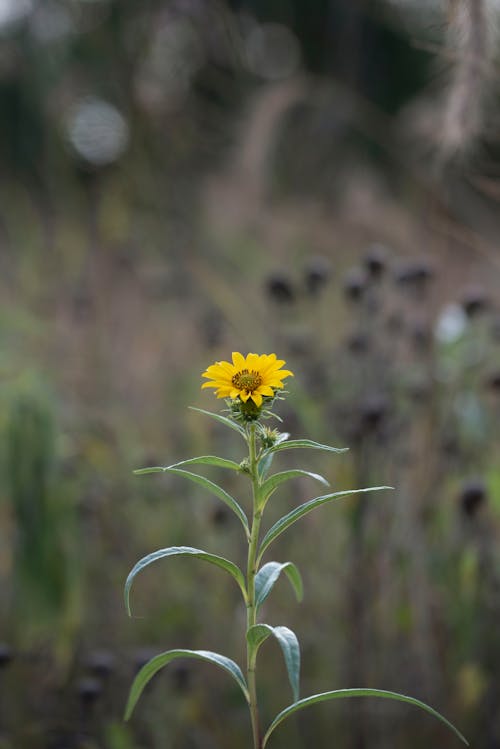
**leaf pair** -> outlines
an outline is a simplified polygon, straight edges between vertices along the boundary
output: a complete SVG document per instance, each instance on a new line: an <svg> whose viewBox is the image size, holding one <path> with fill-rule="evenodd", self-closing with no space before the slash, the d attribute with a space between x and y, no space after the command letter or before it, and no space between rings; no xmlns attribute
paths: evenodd
<svg viewBox="0 0 500 749"><path fill-rule="evenodd" d="M131 616L130 599L130 593L134 579L139 572L154 562L169 557L192 557L200 559L216 566L229 573L237 583L242 593L244 601L247 602L247 593L245 580L243 574L237 565L227 559L193 547L181 546L179 547L170 547L158 550L144 557L135 564L127 577L124 588L124 595L125 605L129 616ZM282 571L286 574L296 594L298 601L302 599L303 589L301 576L296 566L290 562L283 563L269 562L260 569L255 578L256 605L258 609L272 590Z"/></svg>
<svg viewBox="0 0 500 749"><path fill-rule="evenodd" d="M280 723L293 714L306 707L322 702L336 699L358 697L377 697L411 704L429 713L446 725L467 746L468 742L458 729L441 714L425 703L412 697L385 690L363 688L339 689L314 695L298 700L298 676L300 669L300 654L295 636L292 631L285 627L273 627L259 623L249 630L247 637L252 647L256 650L271 634L276 638L283 652L294 694L295 701L276 716L268 728L263 738L262 745L264 749L271 735ZM139 698L147 684L161 668L177 658L192 658L213 663L229 673L241 689L247 702L249 701L248 687L239 666L229 658L210 651L177 649L164 652L150 660L138 673L131 688L125 712L125 720L129 719Z"/></svg>

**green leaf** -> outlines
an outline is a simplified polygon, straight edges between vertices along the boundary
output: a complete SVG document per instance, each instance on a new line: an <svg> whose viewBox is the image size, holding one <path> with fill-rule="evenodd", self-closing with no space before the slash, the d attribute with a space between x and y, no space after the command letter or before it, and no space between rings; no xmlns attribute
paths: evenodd
<svg viewBox="0 0 500 749"><path fill-rule="evenodd" d="M201 650L193 650L177 649L164 652L156 656L143 666L135 678L130 690L127 704L125 712L125 720L129 719L141 694L148 683L155 674L164 666L175 659L180 658L193 658L213 663L219 666L229 673L236 681L242 690L246 700L249 701L248 689L244 678L240 668L234 661L222 655L213 652Z"/></svg>
<svg viewBox="0 0 500 749"><path fill-rule="evenodd" d="M198 412L208 416L238 432L242 437L246 439L245 430L238 424L235 421L220 414L204 410L196 407L190 406L189 409Z"/></svg>
<svg viewBox="0 0 500 749"><path fill-rule="evenodd" d="M448 726L464 744L469 745L466 739L458 730L458 729L439 713L428 705L414 698L389 691L365 688L355 688L351 689L344 689L331 691L314 695L303 699L292 704L279 713L274 719L270 725L263 739L262 744L263 749L264 749L271 734L278 725L290 715L297 711L316 703L339 698L360 697L367 696L385 698L408 703L416 706L428 712Z"/></svg>
<svg viewBox="0 0 500 749"><path fill-rule="evenodd" d="M255 578L255 590L256 606L258 610L271 591L283 570L286 574L296 594L297 600L301 602L303 594L303 588L301 576L297 567L292 562L280 563L272 561L266 564L259 570Z"/></svg>
<svg viewBox="0 0 500 749"><path fill-rule="evenodd" d="M236 500L220 486L206 478L185 470L172 467L166 467L164 471L187 478L205 488L210 492L222 500L237 516L240 520L245 530L247 538L251 537L247 518L243 510Z"/></svg>
<svg viewBox="0 0 500 749"><path fill-rule="evenodd" d="M266 624L256 624L247 631L247 639L253 653L256 653L261 644L271 635L275 637L279 644L283 653L294 700L297 701L299 697L300 665L300 649L297 637L292 630L284 626L273 627Z"/></svg>
<svg viewBox="0 0 500 749"><path fill-rule="evenodd" d="M240 470L240 465L234 461L214 456L201 456L181 461L170 466L162 467L151 467L134 470L133 474L140 475L158 472L164 472L171 468L176 468L182 466L198 464L211 465L238 471Z"/></svg>
<svg viewBox="0 0 500 749"><path fill-rule="evenodd" d="M329 486L329 482L325 478L318 474L303 470L297 469L289 470L272 475L262 484L260 488L261 501L264 505L279 485L288 480L296 477L305 476L313 479L321 483L326 486Z"/></svg>
<svg viewBox="0 0 500 749"><path fill-rule="evenodd" d="M367 488L342 491L318 497L300 505L286 515L281 518L268 530L263 539L259 550L258 561L260 560L264 552L271 543L285 530L299 519L314 509L328 502L339 499L349 495L373 491L377 491L394 488L385 486Z"/></svg>
<svg viewBox="0 0 500 749"><path fill-rule="evenodd" d="M287 449L306 448L320 450L329 452L340 453L346 452L350 448L338 448L318 443L314 441L306 439L302 439L298 440L287 440L268 449L269 452L275 452Z"/></svg>
<svg viewBox="0 0 500 749"><path fill-rule="evenodd" d="M125 605L129 616L131 615L130 602L130 590L135 577L139 572L152 563L160 559L175 556L179 556L183 557L190 556L206 561L219 567L231 574L238 584L242 592L245 602L247 598L245 580L241 571L234 563L226 559L198 549L190 547L180 546L182 547L170 547L159 550L148 555L137 562L130 572L127 578L124 589L124 595Z"/></svg>
<svg viewBox="0 0 500 749"><path fill-rule="evenodd" d="M258 461L257 465L257 469L259 480L262 480L267 474L271 466L274 456L273 454L268 453L264 453Z"/></svg>

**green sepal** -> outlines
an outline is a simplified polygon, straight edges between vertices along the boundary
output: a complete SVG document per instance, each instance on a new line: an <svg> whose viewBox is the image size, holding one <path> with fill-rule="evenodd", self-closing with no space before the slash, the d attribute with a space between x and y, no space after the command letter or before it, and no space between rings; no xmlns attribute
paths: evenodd
<svg viewBox="0 0 500 749"><path fill-rule="evenodd" d="M247 516L236 500L220 486L208 479L188 471L173 467L166 467L164 471L187 478L205 488L210 492L222 500L237 516L244 527L247 539L250 537L250 531Z"/></svg>
<svg viewBox="0 0 500 749"><path fill-rule="evenodd" d="M246 434L244 429L238 424L233 420L220 414L212 412L193 406L189 406L189 409L202 414L206 415L232 429L238 432L246 441Z"/></svg>
<svg viewBox="0 0 500 749"><path fill-rule="evenodd" d="M297 469L293 469L274 474L264 481L259 490L261 506L262 508L278 486L288 480L298 477L308 477L319 482L326 486L329 486L329 482L321 475L304 470Z"/></svg>
<svg viewBox="0 0 500 749"><path fill-rule="evenodd" d="M323 444L307 439L301 439L297 440L287 440L268 448L267 452L275 452L288 449L306 448L336 453L342 453L348 451L350 448L338 448Z"/></svg>
<svg viewBox="0 0 500 749"><path fill-rule="evenodd" d="M202 456L184 460L169 466L161 467L160 466L137 469L132 472L136 475L140 475L159 472L165 472L172 468L178 468L183 466L199 464L206 465L211 465L238 471L240 470L240 465L234 461L214 456Z"/></svg>
<svg viewBox="0 0 500 749"><path fill-rule="evenodd" d="M249 702L249 695L247 685L241 670L239 666L233 661L225 656L210 651L196 650L177 649L164 652L154 657L142 667L133 682L130 690L125 712L125 720L129 719L142 692L153 676L164 666L176 658L193 658L213 663L219 666L229 673L235 680L242 690L247 702Z"/></svg>
<svg viewBox="0 0 500 749"><path fill-rule="evenodd" d="M308 501L302 504L278 520L267 532L262 540L259 551L258 562L267 548L278 536L299 519L317 507L334 500L340 499L349 495L373 491L377 491L394 488L387 486L382 486L336 492L331 494L321 496Z"/></svg>
<svg viewBox="0 0 500 749"><path fill-rule="evenodd" d="M274 627L267 624L256 624L249 628L247 632L247 640L249 644L251 656L256 654L260 646L269 636L273 635L279 644L283 654L292 691L293 698L296 702L299 698L300 666L300 648L298 640L294 632L290 629L284 626L278 626Z"/></svg>
<svg viewBox="0 0 500 749"><path fill-rule="evenodd" d="M291 562L280 563L272 561L265 564L258 572L255 578L255 603L258 610L269 594L277 581L282 571L286 574L295 592L298 601L301 602L303 595L303 588L302 579L299 571L295 564Z"/></svg>
<svg viewBox="0 0 500 749"><path fill-rule="evenodd" d="M192 556L208 562L225 570L235 579L242 592L245 603L247 598L245 579L240 569L232 562L222 557L191 547L182 547L170 547L158 550L146 556L137 562L128 575L124 588L124 597L126 609L129 616L131 616L130 601L130 590L135 577L139 572L152 563L161 559L173 556Z"/></svg>
<svg viewBox="0 0 500 749"><path fill-rule="evenodd" d="M271 734L278 725L290 715L310 705L333 699L367 696L385 698L408 703L418 707L428 712L441 721L465 744L469 745L465 738L456 727L443 716L427 704L417 699L408 696L393 692L384 690L364 688L351 688L331 691L310 696L301 700L297 701L283 710L276 716L270 725L262 741L262 749L264 749Z"/></svg>

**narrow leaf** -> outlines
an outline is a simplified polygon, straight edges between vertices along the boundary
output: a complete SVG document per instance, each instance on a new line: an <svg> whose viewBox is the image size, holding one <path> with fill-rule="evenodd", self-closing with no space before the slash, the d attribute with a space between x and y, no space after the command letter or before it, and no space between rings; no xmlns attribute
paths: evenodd
<svg viewBox="0 0 500 749"><path fill-rule="evenodd" d="M125 720L129 719L141 694L148 683L155 674L164 666L175 659L180 658L193 658L214 663L229 673L236 681L242 690L246 700L249 701L248 689L244 678L240 668L234 661L222 655L210 651L177 649L164 652L156 656L143 666L135 678L130 690L127 704L125 712Z"/></svg>
<svg viewBox="0 0 500 749"><path fill-rule="evenodd" d="M212 465L239 471L240 469L240 465L234 461L214 456L201 456L182 461L166 467L151 467L134 470L134 474L139 475L157 472L164 472L171 468L195 464Z"/></svg>
<svg viewBox="0 0 500 749"><path fill-rule="evenodd" d="M259 479L260 480L264 479L268 472L271 466L274 456L272 453L265 452L259 460L257 464L257 468Z"/></svg>
<svg viewBox="0 0 500 749"><path fill-rule="evenodd" d="M196 407L190 406L189 409L198 412L208 416L238 432L242 437L246 438L245 432L243 428L233 420L220 414L204 410Z"/></svg>
<svg viewBox="0 0 500 749"><path fill-rule="evenodd" d="M195 548L182 546L180 547L170 547L156 551L139 560L130 572L125 583L124 592L125 605L129 616L131 615L130 602L130 590L135 577L139 572L152 563L160 559L175 556L185 557L190 556L206 561L227 571L237 582L242 592L245 602L247 597L246 591L245 580L241 571L234 563L226 559Z"/></svg>
<svg viewBox="0 0 500 749"><path fill-rule="evenodd" d="M289 470L272 475L260 486L260 493L262 498L262 502L265 503L280 484L297 477L305 476L313 479L321 483L326 486L329 486L329 482L323 477L321 475L304 470L295 469L293 470Z"/></svg>
<svg viewBox="0 0 500 749"><path fill-rule="evenodd" d="M248 520L243 510L236 500L220 486L206 478L185 470L172 467L166 467L164 471L187 478L205 488L210 492L222 500L237 516L240 520L246 533L248 539L250 535Z"/></svg>
<svg viewBox="0 0 500 749"><path fill-rule="evenodd" d="M354 688L352 689L344 689L331 691L314 695L303 699L292 704L279 713L274 719L268 729L263 739L262 746L264 749L271 734L278 725L290 715L301 709L313 704L333 699L355 697L374 697L385 698L408 703L418 707L428 712L441 721L465 744L469 745L467 741L457 728L438 712L424 702L408 696L389 691L383 690L364 688Z"/></svg>
<svg viewBox="0 0 500 749"><path fill-rule="evenodd" d="M302 504L281 518L268 530L263 539L260 547L258 559L260 560L264 552L271 543L285 530L299 519L314 509L330 501L337 500L349 495L373 491L377 491L394 488L385 486L367 488L342 491L318 497L308 501Z"/></svg>
<svg viewBox="0 0 500 749"><path fill-rule="evenodd" d="M320 450L329 452L340 453L346 452L350 448L338 448L326 445L307 439L301 439L299 440L288 440L269 448L269 452L275 452L287 449L306 448Z"/></svg>
<svg viewBox="0 0 500 749"><path fill-rule="evenodd" d="M297 600L301 602L303 594L303 587L300 573L297 567L291 562L282 563L274 562L269 562L260 569L255 578L255 588L256 606L258 610L271 591L283 570L286 574L296 594Z"/></svg>
<svg viewBox="0 0 500 749"><path fill-rule="evenodd" d="M266 624L256 624L247 631L247 639L254 654L263 642L271 635L275 637L281 648L284 658L286 666L294 700L297 701L299 697L300 665L300 649L297 637L292 630L284 626L273 627Z"/></svg>

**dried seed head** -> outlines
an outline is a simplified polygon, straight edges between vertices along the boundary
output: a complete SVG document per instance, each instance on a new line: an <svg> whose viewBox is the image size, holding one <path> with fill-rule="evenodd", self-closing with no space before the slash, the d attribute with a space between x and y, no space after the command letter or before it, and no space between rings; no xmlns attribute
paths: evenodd
<svg viewBox="0 0 500 749"><path fill-rule="evenodd" d="M266 284L266 290L269 297L275 302L279 304L289 304L294 302L295 298L295 294L291 280L284 274L274 274L267 279Z"/></svg>
<svg viewBox="0 0 500 749"><path fill-rule="evenodd" d="M475 285L467 288L463 293L461 303L464 310L468 317L472 318L485 311L489 305L489 301L485 289L479 285Z"/></svg>
<svg viewBox="0 0 500 749"><path fill-rule="evenodd" d="M460 494L460 501L462 510L464 514L470 517L474 516L487 499L487 490L484 481L480 477L466 481L462 486Z"/></svg>
<svg viewBox="0 0 500 749"><path fill-rule="evenodd" d="M498 371L493 372L489 375L487 379L486 384L489 388L495 392L500 393L500 370L496 370Z"/></svg>
<svg viewBox="0 0 500 749"><path fill-rule="evenodd" d="M104 650L98 650L91 653L87 659L86 666L91 673L98 677L104 678L110 675L113 671L115 667L115 657L110 651Z"/></svg>
<svg viewBox="0 0 500 749"><path fill-rule="evenodd" d="M311 296L318 294L327 283L329 281L331 274L331 264L329 260L322 256L317 256L310 259L304 270L306 289Z"/></svg>
<svg viewBox="0 0 500 749"><path fill-rule="evenodd" d="M415 287L420 289L425 288L434 275L434 270L431 264L426 259L418 259L420 260L411 261L401 264L397 270L395 276L396 281L400 286Z"/></svg>
<svg viewBox="0 0 500 749"><path fill-rule="evenodd" d="M352 301L355 302L359 301L362 297L366 289L366 282L367 280L365 272L360 268L354 267L347 272L344 278L343 286L344 292L347 298Z"/></svg>
<svg viewBox="0 0 500 749"><path fill-rule="evenodd" d="M96 678L85 677L85 678L80 679L77 685L77 690L83 705L88 707L95 703L102 693L102 683Z"/></svg>
<svg viewBox="0 0 500 749"><path fill-rule="evenodd" d="M365 399L361 406L361 416L362 424L366 430L372 430L378 428L387 414L389 405L386 397L382 395L372 395Z"/></svg>
<svg viewBox="0 0 500 749"><path fill-rule="evenodd" d="M387 249L384 245L376 243L370 246L366 251L363 258L364 265L370 277L377 279L381 277L387 266L387 259L388 253Z"/></svg>

